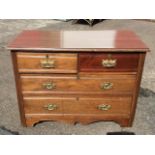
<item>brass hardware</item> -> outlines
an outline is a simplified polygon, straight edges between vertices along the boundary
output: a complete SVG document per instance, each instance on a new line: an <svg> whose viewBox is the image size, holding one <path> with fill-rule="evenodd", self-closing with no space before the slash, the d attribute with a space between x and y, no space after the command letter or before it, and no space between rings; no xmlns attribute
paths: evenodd
<svg viewBox="0 0 155 155"><path fill-rule="evenodd" d="M110 54L108 54L108 59L103 59L102 62L102 66L107 68L111 68L116 66L117 64L117 60L115 59L110 58L113 56Z"/></svg>
<svg viewBox="0 0 155 155"><path fill-rule="evenodd" d="M113 83L109 82L104 82L106 83L101 84L101 89L106 90L112 89L113 87Z"/></svg>
<svg viewBox="0 0 155 155"><path fill-rule="evenodd" d="M98 107L99 110L106 111L110 109L111 107L111 105L105 104L100 104L102 105L98 105L97 109Z"/></svg>
<svg viewBox="0 0 155 155"><path fill-rule="evenodd" d="M56 109L57 109L57 105L53 104L47 104L49 105L45 105L44 108L47 110L52 111Z"/></svg>
<svg viewBox="0 0 155 155"><path fill-rule="evenodd" d="M52 82L46 82L48 83L43 83L43 87L48 90L51 90L55 88L56 86L57 85Z"/></svg>
<svg viewBox="0 0 155 155"><path fill-rule="evenodd" d="M41 62L41 67L44 68L48 69L53 68L55 68L55 61L54 60L50 60L49 58L49 54L48 56L47 54L45 60L41 60L40 64Z"/></svg>

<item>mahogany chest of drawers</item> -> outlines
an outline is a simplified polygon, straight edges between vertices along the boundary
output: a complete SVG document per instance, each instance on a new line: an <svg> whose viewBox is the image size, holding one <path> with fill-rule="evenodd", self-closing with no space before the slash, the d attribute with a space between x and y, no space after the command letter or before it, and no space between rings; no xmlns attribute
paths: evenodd
<svg viewBox="0 0 155 155"><path fill-rule="evenodd" d="M146 53L149 49L132 31L122 30L90 31L44 31L33 30L29 31L24 31L13 40L9 47L11 51L16 82L17 93L22 124L25 126L32 126L41 121L60 121L72 123L81 123L86 124L97 121L114 121L118 123L122 126L132 126L140 84L144 61Z"/></svg>

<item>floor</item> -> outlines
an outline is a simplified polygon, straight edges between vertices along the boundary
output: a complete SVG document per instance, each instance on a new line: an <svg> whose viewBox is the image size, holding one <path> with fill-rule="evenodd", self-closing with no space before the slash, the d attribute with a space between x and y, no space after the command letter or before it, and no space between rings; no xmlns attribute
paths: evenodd
<svg viewBox="0 0 155 155"><path fill-rule="evenodd" d="M103 135L108 133L106 132L128 131L133 132L136 134L155 134L155 76L155 43L154 45L155 37L155 22L140 21L132 20L105 20L97 24L92 27L86 25L74 24L70 21L69 22L65 22L54 20L0 20L0 91L0 134L15 134L30 135L34 134L63 135L83 135L87 134L92 135ZM122 128L117 124L113 122L103 122L93 123L89 125L84 125L78 124L74 126L69 124L54 122L46 122L37 124L35 127L25 128L20 125L19 113L17 103L15 86L10 55L10 52L6 48L8 42L12 40L16 35L20 33L24 29L41 29L48 30L52 29L57 30L61 30L65 29L70 30L94 30L117 29L130 29L137 33L148 46L151 51L147 56L145 64L141 86L135 118L132 128Z"/></svg>

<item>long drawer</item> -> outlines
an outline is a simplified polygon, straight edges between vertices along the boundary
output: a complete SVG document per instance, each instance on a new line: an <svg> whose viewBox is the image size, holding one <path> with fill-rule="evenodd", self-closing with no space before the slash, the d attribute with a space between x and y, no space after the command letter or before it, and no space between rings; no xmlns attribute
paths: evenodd
<svg viewBox="0 0 155 155"><path fill-rule="evenodd" d="M17 59L18 71L21 73L76 73L77 71L77 54L67 53L68 54L62 53L28 53L21 52L17 53Z"/></svg>
<svg viewBox="0 0 155 155"><path fill-rule="evenodd" d="M21 78L22 90L23 94L34 93L68 93L66 94L75 93L81 93L85 94L90 93L112 93L110 94L117 93L132 93L133 89L134 89L136 80L134 75L109 75L111 76L106 75L103 77L95 77L97 78L91 77L80 77L79 79L75 76L60 76L40 75L23 75L19 78Z"/></svg>
<svg viewBox="0 0 155 155"><path fill-rule="evenodd" d="M66 114L79 115L85 114L94 115L130 115L131 105L132 98L130 97L116 97L106 98L108 97L100 98L78 98L80 99L74 98L58 98L34 97L25 97L24 100L25 113L28 114L35 115L33 114L39 115L43 115L58 114L62 113L66 115Z"/></svg>

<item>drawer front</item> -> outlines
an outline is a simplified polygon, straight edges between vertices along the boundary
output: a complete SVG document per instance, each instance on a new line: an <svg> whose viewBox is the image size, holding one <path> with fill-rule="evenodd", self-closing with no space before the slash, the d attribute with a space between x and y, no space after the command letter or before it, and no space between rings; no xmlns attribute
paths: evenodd
<svg viewBox="0 0 155 155"><path fill-rule="evenodd" d="M122 53L93 53L95 54L87 53L80 53L79 56L79 70L82 72L98 72L102 71L107 72L113 72L117 71L121 72L126 71L124 72L131 71L137 71L138 67L139 58L139 54L134 54L136 53L130 54L126 53L120 54Z"/></svg>
<svg viewBox="0 0 155 155"><path fill-rule="evenodd" d="M28 98L29 97L25 98L24 99L24 109L26 114L39 114L37 115L42 114L59 114L63 113L62 107L62 103L60 99L58 98L46 98L42 97L38 98L32 98L34 97Z"/></svg>
<svg viewBox="0 0 155 155"><path fill-rule="evenodd" d="M81 114L97 115L129 115L130 113L131 106L131 102L132 98L128 97L113 97L109 98L103 97L105 98L79 98L79 100L73 99L63 100L63 106L64 114L74 114L72 115Z"/></svg>
<svg viewBox="0 0 155 155"><path fill-rule="evenodd" d="M17 59L18 69L20 73L76 73L77 71L77 54L73 54L55 53L23 53L19 52L21 53L17 53Z"/></svg>
<svg viewBox="0 0 155 155"><path fill-rule="evenodd" d="M112 76L109 77L109 79L106 75L105 78L91 78L85 77L78 79L75 77L64 77L40 76L21 76L22 88L22 90L24 94L31 93L67 93L65 94L72 93L84 93L82 94L92 93L132 93L133 90L135 86L135 77L130 75L131 76L125 76L115 75L114 77Z"/></svg>

